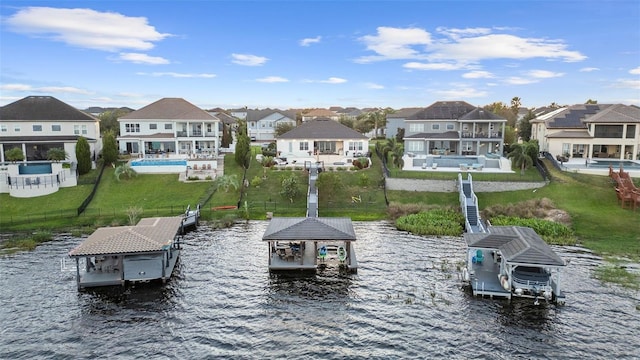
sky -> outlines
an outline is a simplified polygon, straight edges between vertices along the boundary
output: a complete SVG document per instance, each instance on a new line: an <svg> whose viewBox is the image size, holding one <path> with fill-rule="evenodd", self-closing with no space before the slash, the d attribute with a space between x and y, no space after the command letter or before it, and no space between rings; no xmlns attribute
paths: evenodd
<svg viewBox="0 0 640 360"><path fill-rule="evenodd" d="M126 106L137 109L165 97L180 97L202 108L265 108L392 107L426 107L439 100L461 100L480 107L499 101L509 105L514 97L519 97L523 107L539 107L553 103L570 105L595 100L599 103L640 104L640 0L589 1L402 1L139 1L17 1L3 0L0 4L0 106L32 95L51 96L78 108Z"/></svg>

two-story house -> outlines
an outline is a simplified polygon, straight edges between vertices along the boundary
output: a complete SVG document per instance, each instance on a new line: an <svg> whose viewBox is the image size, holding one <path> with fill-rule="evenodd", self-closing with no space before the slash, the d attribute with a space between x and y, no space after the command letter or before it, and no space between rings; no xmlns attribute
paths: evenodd
<svg viewBox="0 0 640 360"><path fill-rule="evenodd" d="M266 109L262 110L247 110L246 118L248 135L252 141L275 141L275 131L278 125L282 123L286 123L296 126L296 116L295 112L289 110L285 111L276 109Z"/></svg>
<svg viewBox="0 0 640 360"><path fill-rule="evenodd" d="M530 121L532 128L532 139L538 140L541 151L549 152L554 156L564 156L570 158L605 158L635 160L640 160L640 108L636 106L619 104L580 104L561 108Z"/></svg>
<svg viewBox="0 0 640 360"><path fill-rule="evenodd" d="M414 113L407 112L403 120L405 132L404 140L405 144L405 153L415 155L473 155L502 154L504 146L504 132L506 123L505 119L490 112L462 101L439 101L428 107ZM401 124L394 124L395 129L399 128Z"/></svg>
<svg viewBox="0 0 640 360"><path fill-rule="evenodd" d="M29 96L0 108L0 162L5 162L5 154L7 150L16 147L20 148L28 161L47 160L47 151L54 148L63 148L69 157L68 161L77 162L75 153L75 149L78 138L82 136L89 142L92 159L95 160L102 148L99 119L51 96Z"/></svg>
<svg viewBox="0 0 640 360"><path fill-rule="evenodd" d="M163 154L187 156L205 155L210 156L217 156L219 149L219 119L206 111L181 98L163 98L138 110L134 111L119 118L120 134L118 138L120 151L145 157L150 154Z"/></svg>

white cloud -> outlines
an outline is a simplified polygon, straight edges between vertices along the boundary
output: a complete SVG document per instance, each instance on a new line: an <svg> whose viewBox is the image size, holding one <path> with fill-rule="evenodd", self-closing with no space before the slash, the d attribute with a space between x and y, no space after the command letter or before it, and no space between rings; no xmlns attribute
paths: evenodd
<svg viewBox="0 0 640 360"><path fill-rule="evenodd" d="M543 70L531 70L525 73L530 77L535 78L550 78L561 77L565 75L564 73L559 73Z"/></svg>
<svg viewBox="0 0 640 360"><path fill-rule="evenodd" d="M270 59L263 57L247 54L237 54L235 53L231 55L233 59L232 62L236 64L247 66L260 66L267 62Z"/></svg>
<svg viewBox="0 0 640 360"><path fill-rule="evenodd" d="M36 87L26 84L5 84L0 86L0 90L7 91L25 92L46 93L57 93L80 94L91 94L91 92L87 90L74 87L66 86L52 86Z"/></svg>
<svg viewBox="0 0 640 360"><path fill-rule="evenodd" d="M268 77L256 79L257 82L270 83L278 83L289 82L289 80L285 78L276 76L268 76Z"/></svg>
<svg viewBox="0 0 640 360"><path fill-rule="evenodd" d="M598 71L601 69L594 67L585 67L578 70L581 72L589 72Z"/></svg>
<svg viewBox="0 0 640 360"><path fill-rule="evenodd" d="M445 71L452 70L457 70L465 68L465 66L461 64L441 63L426 63L414 62L410 62L403 65L404 68L416 70L441 70Z"/></svg>
<svg viewBox="0 0 640 360"><path fill-rule="evenodd" d="M529 78L525 78L513 76L506 79L503 81L507 84L514 85L524 85L539 82L539 80Z"/></svg>
<svg viewBox="0 0 640 360"><path fill-rule="evenodd" d="M471 71L466 73L461 76L464 78L472 79L485 78L492 78L495 76L491 73L492 72L476 70L478 71Z"/></svg>
<svg viewBox="0 0 640 360"><path fill-rule="evenodd" d="M161 33L148 23L147 19L143 17L131 17L113 12L100 12L90 9L75 8L71 9L44 7L27 7L21 9L6 19L6 23L13 32L47 38L65 43L69 45L106 51L117 51L123 49L148 50L154 47L154 43L162 40L172 34Z"/></svg>
<svg viewBox="0 0 640 360"><path fill-rule="evenodd" d="M187 73L165 72L151 72L153 73L138 72L137 75L157 77L161 77L186 78L213 78L218 75L206 73Z"/></svg>
<svg viewBox="0 0 640 360"><path fill-rule="evenodd" d="M412 48L412 46L424 46L432 43L431 34L422 29L416 28L403 28L377 27L377 35L368 35L364 36L359 39L366 44L367 49L376 53L378 55L372 56L362 57L356 60L356 62L363 63L394 59L419 59L422 52Z"/></svg>
<svg viewBox="0 0 640 360"><path fill-rule="evenodd" d="M130 62L140 64L149 64L153 65L168 64L171 62L165 58L159 57L155 57L140 53L120 53L118 59Z"/></svg>
<svg viewBox="0 0 640 360"><path fill-rule="evenodd" d="M535 58L543 58L551 60L561 60L567 62L575 62L585 60L586 56L577 51L568 50L567 44L560 40L553 40L521 37L505 33L492 33L492 31L508 31L512 29L469 28L461 29L437 28L440 37L432 37L431 33L419 28L402 28L378 27L376 35L367 35L358 39L366 44L366 49L376 54L355 59L359 63L367 63L377 61L405 59L424 60L437 64L441 63L458 64L459 69L485 60L498 59L508 59L523 60Z"/></svg>
<svg viewBox="0 0 640 360"><path fill-rule="evenodd" d="M346 83L347 81L348 80L336 77L331 77L325 80L321 80L319 81L320 83L337 84Z"/></svg>
<svg viewBox="0 0 640 360"><path fill-rule="evenodd" d="M7 91L31 91L33 87L29 85L25 84L2 84L4 85L0 85L0 90Z"/></svg>
<svg viewBox="0 0 640 360"><path fill-rule="evenodd" d="M300 46L309 46L314 43L319 43L321 39L321 36L318 36L314 38L307 38L300 40Z"/></svg>
<svg viewBox="0 0 640 360"><path fill-rule="evenodd" d="M383 89L386 88L382 85L374 83L364 83L365 87L369 89L380 90L378 89Z"/></svg>
<svg viewBox="0 0 640 360"><path fill-rule="evenodd" d="M457 99L478 98L485 97L489 94L485 91L482 91L468 87L459 87L459 88L444 90L438 90L434 91L438 96L444 99Z"/></svg>
<svg viewBox="0 0 640 360"><path fill-rule="evenodd" d="M632 79L619 79L611 86L618 88L619 88L640 89L640 80Z"/></svg>
<svg viewBox="0 0 640 360"><path fill-rule="evenodd" d="M635 75L640 75L640 67L639 67L629 70L629 73Z"/></svg>

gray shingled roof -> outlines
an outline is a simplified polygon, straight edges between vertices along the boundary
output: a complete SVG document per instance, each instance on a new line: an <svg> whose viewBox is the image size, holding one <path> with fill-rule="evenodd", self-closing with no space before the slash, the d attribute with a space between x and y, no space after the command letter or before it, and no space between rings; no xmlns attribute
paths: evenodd
<svg viewBox="0 0 640 360"><path fill-rule="evenodd" d="M475 109L476 107L464 101L439 101L413 115L406 118L408 120L452 119L458 119Z"/></svg>
<svg viewBox="0 0 640 360"><path fill-rule="evenodd" d="M0 108L0 120L5 121L27 121L31 120L44 121L98 121L96 118L61 101L51 96L29 96L22 99L1 107Z"/></svg>
<svg viewBox="0 0 640 360"><path fill-rule="evenodd" d="M107 227L99 228L77 247L69 252L69 256L75 257L118 254L149 252L158 252L171 245L179 231L183 217L159 217L157 218L146 218L141 220L137 225L133 226Z"/></svg>
<svg viewBox="0 0 640 360"><path fill-rule="evenodd" d="M16 142L20 143L39 142L61 142L77 141L80 136L76 135L63 135L59 136L10 136L2 137L2 142L5 143ZM91 143L96 141L96 139L90 138L86 138L87 141Z"/></svg>
<svg viewBox="0 0 640 360"><path fill-rule="evenodd" d="M464 237L469 247L489 248L498 249L506 260L511 263L516 263L536 265L563 266L566 264L537 233L532 229L527 227L513 226L490 226L487 233L477 234L465 234Z"/></svg>
<svg viewBox="0 0 640 360"><path fill-rule="evenodd" d="M478 107L473 110L459 118L461 120L501 120L506 122L506 119L491 112L479 107Z"/></svg>
<svg viewBox="0 0 640 360"><path fill-rule="evenodd" d="M270 222L263 236L263 241L285 240L294 241L332 240L355 241L356 237L351 220L348 218L316 218L308 217L306 218L273 218Z"/></svg>
<svg viewBox="0 0 640 360"><path fill-rule="evenodd" d="M614 123L618 124L627 123L640 123L640 108L633 106L620 104L616 104L607 107L595 114L584 119L584 123Z"/></svg>
<svg viewBox="0 0 640 360"><path fill-rule="evenodd" d="M273 109L253 110L249 109L247 112L246 121L258 121L263 119L275 113L277 113L292 120L296 121L296 115L295 111L288 111L290 110L285 111L277 109Z"/></svg>
<svg viewBox="0 0 640 360"><path fill-rule="evenodd" d="M394 118L406 118L410 117L423 110L425 109L423 108L402 108L392 113L386 115L387 119Z"/></svg>
<svg viewBox="0 0 640 360"><path fill-rule="evenodd" d="M134 111L119 118L119 120L153 120L157 119L178 120L217 120L217 118L204 110L181 98L163 98L138 110Z"/></svg>
<svg viewBox="0 0 640 360"><path fill-rule="evenodd" d="M336 121L326 118L316 118L316 119L305 122L286 133L277 137L277 139L306 139L333 140L356 139L368 139L366 136L348 127L343 125Z"/></svg>
<svg viewBox="0 0 640 360"><path fill-rule="evenodd" d="M588 133L587 129L580 129L576 130L563 130L547 135L548 138L592 138L592 136Z"/></svg>

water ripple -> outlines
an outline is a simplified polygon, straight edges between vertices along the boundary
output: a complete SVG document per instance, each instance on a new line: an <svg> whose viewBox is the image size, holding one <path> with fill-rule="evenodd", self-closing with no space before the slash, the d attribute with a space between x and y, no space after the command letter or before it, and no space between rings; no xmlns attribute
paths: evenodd
<svg viewBox="0 0 640 360"><path fill-rule="evenodd" d="M592 277L594 269L603 263L601 258L579 247L553 247L570 264L562 276L568 304L560 307L523 300L506 301L475 298L459 283L458 272L464 259L464 241L460 238L426 238L397 231L387 222L354 222L358 239L356 246L359 269L357 274L342 273L336 268L328 268L313 274L270 273L267 268L267 248L261 239L268 222L255 221L228 229L213 230L204 226L186 236L184 248L173 278L166 285L150 284L122 289L112 288L77 292L74 272L60 272L59 261L83 239L66 236L40 246L34 251L0 257L0 322L0 359L109 357L114 358L197 359L223 358L244 359L379 359L432 358L529 359L640 358L640 312L634 308L639 302L637 292L612 285L603 285Z"/></svg>

